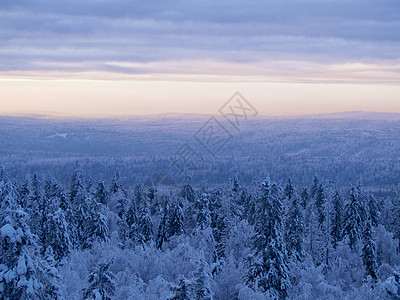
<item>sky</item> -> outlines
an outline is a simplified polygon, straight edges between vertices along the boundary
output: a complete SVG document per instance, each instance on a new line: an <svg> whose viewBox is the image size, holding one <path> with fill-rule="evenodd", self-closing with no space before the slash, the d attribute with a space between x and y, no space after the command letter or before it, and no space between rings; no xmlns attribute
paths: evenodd
<svg viewBox="0 0 400 300"><path fill-rule="evenodd" d="M92 116L167 113L213 113L238 90L262 115L322 113L359 110L400 112L400 2L391 0L291 0L285 1L231 0L175 0L153 1L124 0L108 1L103 0L69 1L41 0L0 0L0 114L41 113L59 115Z"/></svg>

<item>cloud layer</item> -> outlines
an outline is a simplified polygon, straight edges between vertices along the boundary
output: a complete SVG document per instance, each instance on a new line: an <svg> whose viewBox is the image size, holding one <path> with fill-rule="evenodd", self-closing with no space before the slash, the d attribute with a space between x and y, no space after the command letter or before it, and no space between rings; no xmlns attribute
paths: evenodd
<svg viewBox="0 0 400 300"><path fill-rule="evenodd" d="M325 0L275 1L233 0L209 1L178 0L154 1L101 0L77 1L24 0L20 1L3 0L0 4L0 76L45 76L50 73L69 74L83 72L128 75L144 78L149 74L180 75L193 75L238 76L255 79L300 80L349 80L364 82L379 82L398 83L400 71L400 1Z"/></svg>

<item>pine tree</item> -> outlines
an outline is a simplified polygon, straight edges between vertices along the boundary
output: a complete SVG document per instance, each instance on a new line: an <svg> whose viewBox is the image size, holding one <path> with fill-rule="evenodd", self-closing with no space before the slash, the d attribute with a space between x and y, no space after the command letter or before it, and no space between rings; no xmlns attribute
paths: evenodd
<svg viewBox="0 0 400 300"><path fill-rule="evenodd" d="M325 191L325 190L322 184L320 184L317 190L317 192L315 196L315 205L317 209L317 213L318 223L321 229L325 229L326 211L326 207L327 197Z"/></svg>
<svg viewBox="0 0 400 300"><path fill-rule="evenodd" d="M0 211L0 288L2 299L44 299L49 295L58 295L58 288L55 283L53 274L48 273L49 267L46 261L42 260L38 255L39 249L33 237L27 224L27 215L15 205L15 207Z"/></svg>
<svg viewBox="0 0 400 300"><path fill-rule="evenodd" d="M115 171L114 177L112 181L111 188L111 193L115 194L116 193L120 190L123 190L122 186L120 182L120 175L118 171L116 173Z"/></svg>
<svg viewBox="0 0 400 300"><path fill-rule="evenodd" d="M92 203L92 200L87 192L86 186L84 185L82 171L80 167L79 163L77 163L77 167L72 177L72 182L70 192L69 194L70 198L71 212L67 214L67 220L71 227L71 235L73 247L78 248L82 248L86 241L87 228L88 224L89 216L89 203Z"/></svg>
<svg viewBox="0 0 400 300"><path fill-rule="evenodd" d="M46 249L44 257L46 262L47 263L45 267L46 267L45 271L46 275L44 278L46 283L45 286L45 290L44 292L46 296L46 299L62 299L60 288L58 282L61 278L58 273L58 271L56 267L57 263L54 258L54 254L51 246L50 246Z"/></svg>
<svg viewBox="0 0 400 300"><path fill-rule="evenodd" d="M370 220L366 222L363 234L363 242L362 257L363 261L366 271L366 275L369 276L375 280L377 279L377 263L376 246L372 238L372 221Z"/></svg>
<svg viewBox="0 0 400 300"><path fill-rule="evenodd" d="M216 250L216 243L214 237L213 230L211 227L211 215L209 207L209 194L203 191L201 195L196 201L195 206L195 210L194 214L196 218L195 226L192 232L192 240L196 249L200 249L204 252L204 256L207 262L211 264L215 262L217 257Z"/></svg>
<svg viewBox="0 0 400 300"><path fill-rule="evenodd" d="M28 224L32 230L34 234L40 235L39 231L40 231L41 227L40 222L41 224L41 210L43 207L43 200L44 194L43 196L42 186L38 176L35 172L32 177L31 184L31 193L27 207L27 212L29 213L30 219Z"/></svg>
<svg viewBox="0 0 400 300"><path fill-rule="evenodd" d="M331 214L331 222L332 226L330 234L331 234L332 238L333 247L336 248L338 243L342 240L342 236L343 216L343 205L342 200L338 192L336 192L333 198L333 210Z"/></svg>
<svg viewBox="0 0 400 300"><path fill-rule="evenodd" d="M131 200L127 211L126 218L126 222L128 234L128 238L129 238L131 244L135 245L138 240L138 228L137 223L138 225L138 218L136 214L135 202Z"/></svg>
<svg viewBox="0 0 400 300"><path fill-rule="evenodd" d="M349 244L351 249L355 250L356 243L361 239L363 226L367 216L365 206L365 200L359 188L360 187L352 187L349 193L349 198L348 202L345 207L344 223L343 228L343 234L349 238Z"/></svg>
<svg viewBox="0 0 400 300"><path fill-rule="evenodd" d="M103 214L104 208L103 204L97 203L93 200L90 211L88 213L88 217L86 226L85 231L85 239L83 244L83 248L90 248L95 242L102 243L107 243L109 240L109 231L107 217Z"/></svg>
<svg viewBox="0 0 400 300"><path fill-rule="evenodd" d="M146 201L145 196L144 198L143 186L141 183L137 183L134 189L135 205L136 208L139 209L143 207L147 204Z"/></svg>
<svg viewBox="0 0 400 300"><path fill-rule="evenodd" d="M184 278L181 278L179 282L179 285L173 289L175 293L173 297L169 298L168 300L191 300L189 290L190 286L190 282Z"/></svg>
<svg viewBox="0 0 400 300"><path fill-rule="evenodd" d="M26 209L27 205L29 202L29 197L31 193L30 190L29 185L30 187L29 181L30 180L26 179L23 184L19 187L18 192L19 196L18 201L19 202L18 204L24 209Z"/></svg>
<svg viewBox="0 0 400 300"><path fill-rule="evenodd" d="M281 231L282 223L281 214L282 216L282 205L280 200L281 196L280 188L268 178L261 186L261 193L258 201L260 209L260 213L256 223L256 234L254 238L253 254L250 260L250 268L247 275L247 284L252 288L280 299L284 299L288 297L288 291L290 287L290 282L288 274L287 259L285 248L282 241Z"/></svg>
<svg viewBox="0 0 400 300"><path fill-rule="evenodd" d="M127 212L129 209L127 194L123 188L121 184L115 184L114 191L111 198L113 203L116 203L116 211L118 218L117 222L118 230L119 235L121 243L121 247L125 247L127 241L129 237L129 227L127 221Z"/></svg>
<svg viewBox="0 0 400 300"><path fill-rule="evenodd" d="M289 257L293 257L299 261L302 261L304 256L303 246L304 232L304 224L303 217L300 206L300 197L294 194L291 197L289 211L287 216L286 225L286 233L285 235L286 247Z"/></svg>
<svg viewBox="0 0 400 300"><path fill-rule="evenodd" d="M197 200L195 208L196 210L195 214L196 216L196 228L199 230L204 230L209 227L211 226L211 214L209 208L209 203L208 194L204 193L202 193L201 197Z"/></svg>
<svg viewBox="0 0 400 300"><path fill-rule="evenodd" d="M229 205L223 205L223 193L220 189L216 189L211 192L209 206L210 210L211 222L211 227L213 232L213 236L216 243L216 250L218 259L222 259L225 255L225 245L229 229L228 228L228 218L229 212L225 207Z"/></svg>
<svg viewBox="0 0 400 300"><path fill-rule="evenodd" d="M162 249L163 244L168 241L168 225L169 209L170 211L168 201L166 201L164 208L164 213L160 223L159 228L156 239L156 247L160 249Z"/></svg>
<svg viewBox="0 0 400 300"><path fill-rule="evenodd" d="M183 187L180 193L180 197L181 197L192 203L195 201L195 193L191 185L191 177L187 175L185 184Z"/></svg>
<svg viewBox="0 0 400 300"><path fill-rule="evenodd" d="M294 188L292 184L291 178L289 178L288 181L287 185L285 186L284 193L285 198L286 198L290 201L292 198L293 197L295 196L295 192Z"/></svg>
<svg viewBox="0 0 400 300"><path fill-rule="evenodd" d="M310 196L308 192L307 188L304 188L301 194L301 200L300 204L304 211L306 209Z"/></svg>
<svg viewBox="0 0 400 300"><path fill-rule="evenodd" d="M71 242L69 234L67 222L63 210L60 208L54 207L53 204L48 215L47 214L46 226L45 226L47 234L47 247L51 247L54 254L54 258L59 261L66 257L69 253L71 248Z"/></svg>
<svg viewBox="0 0 400 300"><path fill-rule="evenodd" d="M244 217L244 209L245 199L242 194L242 188L240 187L239 180L237 176L237 174L236 173L231 181L231 187L230 200L229 202L231 207L231 211L232 215L236 217L238 220L242 220Z"/></svg>
<svg viewBox="0 0 400 300"><path fill-rule="evenodd" d="M374 196L370 195L368 201L368 210L369 214L368 214L372 224L372 226L378 226L378 225L380 222L380 213L378 205L376 200Z"/></svg>
<svg viewBox="0 0 400 300"><path fill-rule="evenodd" d="M315 176L313 182L313 186L312 184L310 196L311 198L315 198L315 197L317 194L320 184L318 176Z"/></svg>
<svg viewBox="0 0 400 300"><path fill-rule="evenodd" d="M392 199L392 205L387 205L391 208L391 212L389 214L391 220L389 225L390 231L392 231L394 235L394 236L398 241L398 250L400 253L400 195L395 195L397 196Z"/></svg>
<svg viewBox="0 0 400 300"><path fill-rule="evenodd" d="M94 195L95 200L99 203L103 204L103 205L107 206L110 199L110 193L107 187L104 182L102 180L98 182L98 187L97 185L96 191Z"/></svg>
<svg viewBox="0 0 400 300"><path fill-rule="evenodd" d="M194 284L193 299L200 300L212 300L213 298L213 294L211 290L210 284L210 280L211 274L208 272L206 264L204 260L201 260L200 264L195 275Z"/></svg>
<svg viewBox="0 0 400 300"><path fill-rule="evenodd" d="M90 299L94 299L111 300L115 293L116 288L115 287L115 276L109 269L111 263L109 262L107 263L101 263L97 266L93 272L91 272L88 278L88 287L83 290L83 300Z"/></svg>
<svg viewBox="0 0 400 300"><path fill-rule="evenodd" d="M184 221L184 216L182 208L182 203L175 203L173 207L170 211L170 212L168 220L168 237L172 237L173 236L182 234L185 232Z"/></svg>
<svg viewBox="0 0 400 300"><path fill-rule="evenodd" d="M153 238L153 223L147 207L143 207L139 219L138 228L139 234L138 238L140 243L146 243L152 240Z"/></svg>

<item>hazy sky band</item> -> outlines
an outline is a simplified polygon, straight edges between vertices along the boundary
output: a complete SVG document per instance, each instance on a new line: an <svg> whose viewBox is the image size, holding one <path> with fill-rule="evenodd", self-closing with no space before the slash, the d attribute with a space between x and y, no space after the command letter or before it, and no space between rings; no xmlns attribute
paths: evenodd
<svg viewBox="0 0 400 300"><path fill-rule="evenodd" d="M252 62L272 60L312 61L322 63L338 63L359 62L374 63L384 60L395 60L398 64L400 56L400 3L396 1L287 1L161 1L156 4L151 1L23 1L3 1L0 5L0 31L1 39L0 54L2 58L1 70L64 70L87 71L94 67L100 70L136 73L142 69L118 68L109 62L150 62L170 60L217 60L237 62ZM56 62L63 63L57 68Z"/></svg>
<svg viewBox="0 0 400 300"><path fill-rule="evenodd" d="M133 1L16 1L2 0L0 6L0 98L5 99L5 91L11 79L104 80L147 80L153 82L153 89L157 89L159 82L169 81L184 82L233 82L334 83L396 85L400 84L400 1L333 1L329 0L271 1L232 0L228 1ZM294 95L298 101L303 101L305 94ZM56 98L63 90L52 92L51 97ZM44 82L39 80L36 87L45 86ZM12 93L23 98L23 91ZM68 88L74 88L70 81Z"/></svg>

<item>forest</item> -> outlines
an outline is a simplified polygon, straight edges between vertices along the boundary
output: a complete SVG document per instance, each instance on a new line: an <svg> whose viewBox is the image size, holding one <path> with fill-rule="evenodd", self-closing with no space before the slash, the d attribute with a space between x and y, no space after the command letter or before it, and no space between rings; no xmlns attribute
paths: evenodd
<svg viewBox="0 0 400 300"><path fill-rule="evenodd" d="M43 175L34 173L19 181L11 177L2 166L0 173L0 299L265 299L400 299L400 195L397 186L390 192L391 196L383 196L363 187L360 181L341 186L328 179L316 177L307 184L296 184L296 178L288 178L282 183L274 182L272 172L253 184L242 184L238 170L233 169L225 184L211 187L206 182L194 184L190 176L186 176L182 183L175 186L159 183L146 187L141 181L128 185L123 183L118 171L111 180L92 180L89 176L78 161L67 185L62 184L50 173Z"/></svg>

